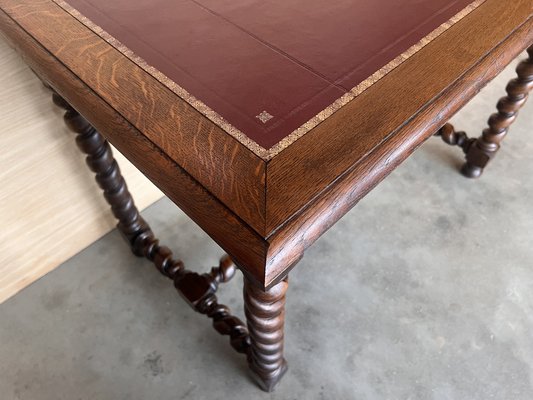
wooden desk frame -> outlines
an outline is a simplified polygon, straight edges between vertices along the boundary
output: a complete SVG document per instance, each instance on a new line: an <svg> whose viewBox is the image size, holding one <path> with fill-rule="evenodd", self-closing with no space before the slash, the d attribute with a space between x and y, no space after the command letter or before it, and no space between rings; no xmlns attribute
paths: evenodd
<svg viewBox="0 0 533 400"><path fill-rule="evenodd" d="M55 102L66 109L66 121L78 135L78 144L88 155L89 162L119 222L119 227L135 253L152 261L161 272L173 280L178 290L194 309L208 315L219 332L230 336L233 347L247 355L252 372L264 390L272 390L287 368L283 355L284 303L288 273L302 257L308 247L427 139L438 132L448 144L459 144L467 154L467 165L462 171L469 176L478 176L495 153L533 86L532 47L528 60L519 65L518 76L508 87L508 96L501 100L482 137L474 141L444 123L525 49L533 45L532 0L508 2L489 0L309 133L276 155L256 155L190 107L182 100L51 1L0 0L0 30L42 80L56 92ZM140 218L112 157L104 137L114 145L226 251L245 276L245 305L248 329L223 306L218 304L214 295L219 283L229 280L235 271L227 257L207 275L187 273L182 263L173 259L170 250L158 244L147 224ZM215 169L231 159L230 175L220 176ZM148 107L149 99L157 99L157 107ZM353 131L373 133L354 136Z"/></svg>

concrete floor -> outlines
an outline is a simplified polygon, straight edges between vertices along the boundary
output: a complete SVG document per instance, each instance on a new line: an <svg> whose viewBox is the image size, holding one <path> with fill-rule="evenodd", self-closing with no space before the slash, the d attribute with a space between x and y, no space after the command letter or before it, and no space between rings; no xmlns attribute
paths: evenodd
<svg viewBox="0 0 533 400"><path fill-rule="evenodd" d="M291 368L274 395L260 392L247 377L245 359L231 350L225 338L216 334L205 317L193 313L176 295L171 284L147 263L132 256L116 232L111 233L0 307L0 398L49 400L106 399L342 399L529 400L533 398L533 210L530 206L533 195L533 143L531 139L533 103L528 104L501 153L480 181L464 180L456 171L462 160L460 152L433 138L314 245L292 275L287 304L286 355ZM222 250L167 200L162 200L144 213L158 235L190 266L205 270L216 262ZM455 119L458 125L475 134L481 130L512 71L507 71ZM242 317L241 278L221 288L220 298Z"/></svg>

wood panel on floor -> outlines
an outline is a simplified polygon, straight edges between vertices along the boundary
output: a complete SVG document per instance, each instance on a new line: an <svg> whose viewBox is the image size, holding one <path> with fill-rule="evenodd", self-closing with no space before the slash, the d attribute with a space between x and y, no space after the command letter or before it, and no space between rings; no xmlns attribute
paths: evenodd
<svg viewBox="0 0 533 400"><path fill-rule="evenodd" d="M84 158L74 143L75 135L68 131L62 120L62 112L53 105L50 94L11 48L4 41L0 40L0 246L0 304L68 259L114 228L115 221L90 172L85 165ZM133 196L139 208L143 209L163 196L161 192L120 154L114 151Z"/></svg>

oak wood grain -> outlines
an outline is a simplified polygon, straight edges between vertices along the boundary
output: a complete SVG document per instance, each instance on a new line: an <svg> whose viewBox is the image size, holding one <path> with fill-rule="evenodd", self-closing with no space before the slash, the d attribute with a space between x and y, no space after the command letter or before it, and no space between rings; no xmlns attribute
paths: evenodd
<svg viewBox="0 0 533 400"><path fill-rule="evenodd" d="M264 232L264 185L265 163L235 139L202 115L191 106L61 8L51 1L15 0L0 0L0 7L15 20L53 55L130 123L225 204L259 232Z"/></svg>
<svg viewBox="0 0 533 400"><path fill-rule="evenodd" d="M533 41L532 23L527 23L517 30L503 43L498 46L472 69L455 82L445 93L426 107L414 118L393 134L381 145L339 179L329 186L325 192L311 203L297 216L268 238L270 245L267 259L266 286L271 285L281 280L303 255L306 248L310 246L337 221L425 141L447 122L449 117L459 110L485 86L487 82L493 79Z"/></svg>
<svg viewBox="0 0 533 400"><path fill-rule="evenodd" d="M46 0L35 3L29 0L0 0L0 7L9 13L2 13L1 28L26 58L28 63L154 182L229 254L250 279L266 289L279 282L303 255L304 250L426 139L435 132L507 64L533 41L531 22L533 0L518 0L511 3L489 0L342 109L267 163L256 156L197 112L64 11Z"/></svg>
<svg viewBox="0 0 533 400"><path fill-rule="evenodd" d="M33 70L62 96L119 150L135 165L227 252L249 278L259 285L264 285L264 268L268 243L248 225L207 190L172 159L150 141L77 77L17 24L5 12L0 12L0 25L5 36L17 49Z"/></svg>
<svg viewBox="0 0 533 400"><path fill-rule="evenodd" d="M527 21L533 10L533 0L521 0L510 2L498 0L487 0L484 4L425 47L324 122L276 156L267 166L267 232L272 232L298 211L347 170L382 144L393 133L422 111L428 104L442 96L446 89L472 68L495 47L503 41L519 26ZM447 113L451 116L448 109L434 110L435 115ZM523 51L527 43L517 45ZM478 70L480 77L475 79L483 79L483 72ZM462 92L455 95L467 98Z"/></svg>

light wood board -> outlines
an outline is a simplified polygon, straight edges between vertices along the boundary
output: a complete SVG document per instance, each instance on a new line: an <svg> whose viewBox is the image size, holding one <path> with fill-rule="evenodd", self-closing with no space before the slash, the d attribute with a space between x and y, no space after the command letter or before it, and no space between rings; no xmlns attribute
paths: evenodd
<svg viewBox="0 0 533 400"><path fill-rule="evenodd" d="M51 94L25 65L17 54L0 37L0 299L1 303L62 263L114 228L116 223L91 173L85 165L84 157L78 150L74 141L75 135L67 130L62 119L63 112L51 103ZM143 209L164 195L121 155L115 149L115 154L126 180L139 208Z"/></svg>

